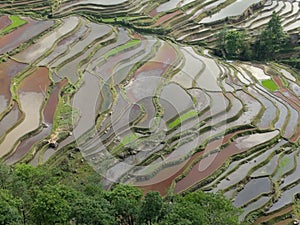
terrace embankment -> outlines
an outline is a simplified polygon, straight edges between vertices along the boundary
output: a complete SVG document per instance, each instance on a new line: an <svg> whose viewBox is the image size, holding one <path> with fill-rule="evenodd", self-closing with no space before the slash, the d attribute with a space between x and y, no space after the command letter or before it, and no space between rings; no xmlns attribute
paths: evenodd
<svg viewBox="0 0 300 225"><path fill-rule="evenodd" d="M42 121L42 126L41 130L39 130L37 134L33 134L28 136L28 137L21 141L21 142L17 147L15 151L7 157L6 158L5 162L8 164L13 164L21 160L29 151L33 146L35 144L43 140L51 134L53 126L53 122L54 116L58 103L59 99L59 95L62 87L67 83L67 82L66 78L60 82L54 85L53 89L51 91L47 101L44 107L43 106L42 116L43 114Z"/></svg>
<svg viewBox="0 0 300 225"><path fill-rule="evenodd" d="M239 207L246 210L241 219L251 218L255 210L271 214L293 202L295 193L299 192L299 158L297 147L299 139L299 72L285 67L285 73L272 63L266 64L224 61L211 56L208 50L201 49L200 44L212 47L216 44L215 34L223 29L223 21L227 22L229 28L254 30L261 27L268 21L274 9L285 19L285 29L294 34L298 19L299 2L284 1L262 2L261 7L252 7L256 0L247 2L226 0L210 1L184 1L172 0L152 5L148 2L122 1L100 4L96 1L65 1L51 10L46 8L46 4L39 0L30 2L35 11L37 6L46 16L59 18L51 20L36 20L22 17L27 23L10 30L0 37L0 136L0 155L9 165L19 161L30 162L36 165L51 159L54 165L62 164L75 167L83 164L72 163L74 155L67 153L79 150L94 169L114 181L135 184L147 191L156 190L163 194L169 189L179 193L191 190L202 189L213 192L222 191ZM26 1L17 0L10 2L0 3L1 11L20 10L26 5ZM3 27L7 26L7 16L2 16ZM196 46L183 46L177 42L191 43ZM233 11L228 9L237 9L237 14ZM74 15L79 12L82 17ZM58 144L57 149L51 147Z"/></svg>
<svg viewBox="0 0 300 225"><path fill-rule="evenodd" d="M44 102L45 94L50 83L50 80L48 74L48 69L44 68L38 68L37 70L25 78L20 84L18 91L18 96L20 105L23 115L23 120L19 122L19 124L6 135L0 145L1 150L0 155L2 157L6 155L15 149L15 145L18 144L20 138L29 133L37 129L40 125L41 118L40 117L40 110Z"/></svg>
<svg viewBox="0 0 300 225"><path fill-rule="evenodd" d="M15 84L11 84L14 77L23 70L24 70L27 65L25 64L19 63L13 60L8 59L10 60L7 61L0 64L0 101L0 118L1 120L1 115L7 108L10 103L11 99L11 94L10 89L11 85Z"/></svg>

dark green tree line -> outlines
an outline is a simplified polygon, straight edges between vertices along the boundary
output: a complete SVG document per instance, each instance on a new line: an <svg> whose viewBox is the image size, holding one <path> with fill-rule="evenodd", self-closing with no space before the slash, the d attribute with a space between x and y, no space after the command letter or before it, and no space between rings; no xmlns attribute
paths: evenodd
<svg viewBox="0 0 300 225"><path fill-rule="evenodd" d="M270 60L274 59L277 53L284 49L288 42L288 35L284 32L280 20L280 18L274 11L270 20L267 24L264 30L263 29L259 35L254 39L249 36L245 31L235 30L229 30L226 28L222 29L217 35L217 51L219 51L219 55L226 57L227 59L256 60Z"/></svg>
<svg viewBox="0 0 300 225"><path fill-rule="evenodd" d="M0 164L0 225L56 225L60 224L95 225L177 225L190 225L217 224L222 225L230 224L232 225L239 224L238 217L240 211L233 206L230 201L218 194L212 194L201 192L196 192L190 193L184 196L176 195L164 199L158 192L149 192L144 196L141 189L131 186L119 184L109 191L103 189L100 184L90 179L80 180L79 183L72 185L64 183L63 180L65 173L57 169L50 169L43 166L34 167L24 164L18 164L13 168Z"/></svg>

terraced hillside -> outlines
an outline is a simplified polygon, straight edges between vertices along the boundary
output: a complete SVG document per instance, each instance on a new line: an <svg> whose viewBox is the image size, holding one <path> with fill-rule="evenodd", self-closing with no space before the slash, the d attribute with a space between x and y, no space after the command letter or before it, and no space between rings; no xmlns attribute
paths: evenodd
<svg viewBox="0 0 300 225"><path fill-rule="evenodd" d="M204 0L136 1L118 0L114 1L98 0L60 1L16 0L0 2L0 156L4 162L11 165L21 161L35 165L46 163L53 166L65 163L66 154L70 159L79 150L87 162L103 177L105 185L109 187L115 182L131 183L146 190L156 190L164 194L169 190L179 193L201 189L214 192L221 191L237 206L245 210L239 219L259 223L268 221L271 225L284 218L289 222L294 200L300 189L300 158L299 154L300 120L300 82L299 71L284 64L272 62L267 63L231 61L225 61L212 56L208 50L216 45L216 33L224 28L224 22L229 27L250 31L254 36L269 20L274 10L280 15L284 30L294 37L299 37L300 13L300 1L219 0L215 1ZM299 45L287 56L299 59Z"/></svg>

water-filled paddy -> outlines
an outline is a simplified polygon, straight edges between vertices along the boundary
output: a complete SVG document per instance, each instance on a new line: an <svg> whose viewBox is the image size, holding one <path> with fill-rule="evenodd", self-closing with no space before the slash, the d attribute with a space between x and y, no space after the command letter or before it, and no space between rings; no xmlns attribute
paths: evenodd
<svg viewBox="0 0 300 225"><path fill-rule="evenodd" d="M273 186L278 184L278 193L289 196L287 200L280 199L272 210L279 209L293 201L291 197L299 190L293 187L300 181L297 175L299 160L296 144L300 136L299 119L299 89L297 71L279 63L255 63L225 60L212 56L211 47L216 43L214 34L222 29L223 24L208 24L213 20L242 14L247 7L259 1L234 1L226 7L225 0L213 1L167 1L154 3L119 0L111 2L87 1L63 1L52 16L60 19L45 20L35 20L23 17L28 22L0 38L0 52L9 54L1 55L0 72L0 151L2 156L12 149L16 150L2 161L12 164L34 153L32 164L44 163L53 155L69 151L66 145L73 143L95 170L111 179L134 184L147 191L157 190L164 194L170 186L176 192L201 188L215 192L222 191L245 211L241 218L258 209L264 210L267 201L272 208ZM300 2L267 1L265 5L248 11L249 15L239 22L228 20L228 29L248 27L255 35L256 29L269 22L273 9L280 14L285 29L295 33ZM63 126L63 132L69 137L60 140L57 149L48 148L48 141L54 125L65 122L63 116L55 116L57 105L70 104L79 115L77 123ZM10 25L7 16L0 16L0 30ZM14 59L32 63L29 65L15 62ZM211 50L203 49L205 43ZM54 164L55 156L48 163ZM63 17L71 12L72 17ZM207 25L202 23L210 18ZM134 29L126 29L127 24ZM82 17L75 16L79 11ZM264 144L263 150L257 147ZM105 182L109 187L112 182Z"/></svg>
<svg viewBox="0 0 300 225"><path fill-rule="evenodd" d="M262 177L264 178L259 178L251 180L249 183L247 183L241 192L239 192L234 201L234 205L238 207L250 201L254 198L260 196L258 195L266 194L270 192L272 187L272 184L269 178L267 177Z"/></svg>
<svg viewBox="0 0 300 225"><path fill-rule="evenodd" d="M237 16L243 14L241 13L247 9L247 8L256 3L260 2L260 0L237 0L232 4L222 9L218 12L210 17L207 17L202 20L201 19L201 23L214 22L214 21L223 19L227 17Z"/></svg>

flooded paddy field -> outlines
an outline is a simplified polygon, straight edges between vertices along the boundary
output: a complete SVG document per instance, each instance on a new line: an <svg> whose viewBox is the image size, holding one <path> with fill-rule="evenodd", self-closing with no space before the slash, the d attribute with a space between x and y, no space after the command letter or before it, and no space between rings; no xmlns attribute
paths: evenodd
<svg viewBox="0 0 300 225"><path fill-rule="evenodd" d="M239 220L247 220L258 212L264 222L282 213L290 213L285 209L291 206L300 190L299 174L300 169L299 144L300 131L299 104L300 89L299 70L279 63L229 61L213 56L208 49L216 44L214 33L218 33L227 21L229 28L242 29L247 28L252 32L265 26L275 10L280 15L285 31L292 35L299 36L299 1L251 1L235 0L204 1L192 0L183 1L173 0L158 2L153 5L146 1L127 0L101 1L63 1L53 12L42 19L19 16L25 23L0 34L0 159L10 165L23 162L34 164L53 164L71 151L81 151L84 160L105 178L104 185L110 188L116 181L138 186L146 192L155 190L164 195L169 192L180 193L197 190L223 193L238 207L244 210ZM9 14L26 4L21 0L0 4L6 13L0 14L0 31L12 25ZM41 10L47 6L38 4Z"/></svg>

